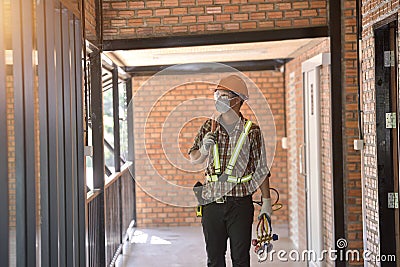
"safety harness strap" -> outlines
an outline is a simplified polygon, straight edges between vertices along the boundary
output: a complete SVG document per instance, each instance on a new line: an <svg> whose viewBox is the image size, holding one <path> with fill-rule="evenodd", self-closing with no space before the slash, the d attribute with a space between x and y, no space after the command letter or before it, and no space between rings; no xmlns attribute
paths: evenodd
<svg viewBox="0 0 400 267"><path fill-rule="evenodd" d="M233 169L236 163L241 150L245 140L252 126L252 123L249 119L244 126L244 130L239 137L227 166L225 172L228 176L228 182L237 183L247 182L252 179L252 174L241 177L232 176ZM213 152L213 159L214 167L216 175L207 176L207 180L213 182L218 181L218 175L221 174L221 169L219 152L217 143L215 142Z"/></svg>
<svg viewBox="0 0 400 267"><path fill-rule="evenodd" d="M217 141L214 145L213 151L214 165L215 172L216 174L220 174L221 172L220 160L219 155L219 151Z"/></svg>
<svg viewBox="0 0 400 267"><path fill-rule="evenodd" d="M245 125L244 130L241 134L236 144L233 152L228 163L228 165L225 171L226 174L231 175L234 167L236 163L241 150L245 140L249 132L252 125L252 121L248 120Z"/></svg>
<svg viewBox="0 0 400 267"><path fill-rule="evenodd" d="M241 177L232 176L228 176L227 182L236 183L238 184L241 183L247 182L251 180L252 178L252 174L248 174L248 175ZM215 182L218 181L218 175L207 175L207 181L211 182Z"/></svg>

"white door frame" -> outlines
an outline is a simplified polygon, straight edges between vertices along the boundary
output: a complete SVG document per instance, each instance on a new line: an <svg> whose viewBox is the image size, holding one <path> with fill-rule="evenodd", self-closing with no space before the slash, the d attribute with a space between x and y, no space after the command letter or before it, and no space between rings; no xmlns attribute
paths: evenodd
<svg viewBox="0 0 400 267"><path fill-rule="evenodd" d="M305 136L304 153L305 168L306 183L306 203L307 225L307 248L316 253L318 259L324 247L323 240L322 185L321 162L321 124L320 119L321 115L320 88L320 70L322 66L330 64L330 53L322 53L302 63L303 84L304 96L304 117L305 125L304 132ZM309 266L324 266L323 261L309 261Z"/></svg>

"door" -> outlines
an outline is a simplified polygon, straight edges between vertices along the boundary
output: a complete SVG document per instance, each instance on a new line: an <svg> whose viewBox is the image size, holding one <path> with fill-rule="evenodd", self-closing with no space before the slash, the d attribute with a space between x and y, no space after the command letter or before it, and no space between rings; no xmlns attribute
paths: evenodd
<svg viewBox="0 0 400 267"><path fill-rule="evenodd" d="M397 254L397 259L399 256L398 248L399 246L399 232L398 189L399 185L398 164L398 104L397 67L397 42L396 38L397 32L397 20L376 29L375 30L375 82L376 104L376 127L378 179L379 226L380 242L380 255L393 255ZM381 266L396 266L395 262L381 262Z"/></svg>
<svg viewBox="0 0 400 267"><path fill-rule="evenodd" d="M321 167L321 144L320 109L319 84L319 75L320 69L318 66L303 73L304 81L305 127L305 163L307 212L307 242L308 250L312 251L319 255L323 248L322 209ZM323 262L314 261L309 262L309 266L322 266Z"/></svg>

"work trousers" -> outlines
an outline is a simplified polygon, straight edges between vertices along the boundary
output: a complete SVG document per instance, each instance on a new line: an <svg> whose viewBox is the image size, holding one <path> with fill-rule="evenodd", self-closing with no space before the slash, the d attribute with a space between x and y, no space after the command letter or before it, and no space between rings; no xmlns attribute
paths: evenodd
<svg viewBox="0 0 400 267"><path fill-rule="evenodd" d="M225 257L228 237L230 241L231 258L234 267L250 267L250 261L251 233L252 228L254 209L251 196L244 197L228 197L225 203L211 203L203 207L202 223L206 246L208 260L207 261L208 267L226 267Z"/></svg>

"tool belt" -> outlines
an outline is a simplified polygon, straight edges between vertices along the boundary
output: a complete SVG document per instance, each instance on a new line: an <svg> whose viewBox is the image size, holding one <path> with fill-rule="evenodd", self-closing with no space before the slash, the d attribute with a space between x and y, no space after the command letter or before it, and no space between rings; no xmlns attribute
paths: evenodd
<svg viewBox="0 0 400 267"><path fill-rule="evenodd" d="M249 198L250 199L252 199L252 195L248 195L240 197L238 196L225 196L215 199L215 201L210 203L210 204L213 203L221 204L232 201L242 201Z"/></svg>

